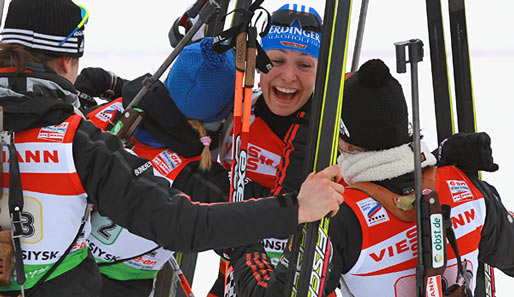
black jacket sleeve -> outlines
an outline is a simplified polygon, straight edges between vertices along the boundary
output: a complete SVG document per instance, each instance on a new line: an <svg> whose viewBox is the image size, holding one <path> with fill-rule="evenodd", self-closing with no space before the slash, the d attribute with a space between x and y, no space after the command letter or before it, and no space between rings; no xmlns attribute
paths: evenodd
<svg viewBox="0 0 514 297"><path fill-rule="evenodd" d="M199 251L214 248L222 248L255 242L263 238L270 237L286 236L294 231L297 225L298 206L295 194L247 201L242 203L200 204L191 202L188 196L176 189L169 187L169 183L164 179L153 175L150 161L126 152L117 137L109 133L103 133L89 121L82 121L78 128L73 143L73 152L76 169L81 182L91 201L102 215L110 217L114 222L138 235L154 241L168 249L184 252L191 251Z"/></svg>
<svg viewBox="0 0 514 297"><path fill-rule="evenodd" d="M230 188L230 183L228 171L222 166L219 163L213 162L210 171L204 171L199 168L199 161L188 163L185 167L184 167L173 182L173 187L174 187L191 196L194 201L209 203L222 202L227 202L229 198ZM245 186L245 197L249 197L253 198L258 197L266 197L271 196L270 189L263 186L255 182L250 181Z"/></svg>
<svg viewBox="0 0 514 297"><path fill-rule="evenodd" d="M479 261L490 265L500 270L509 276L514 277L514 219L505 208L497 191L493 186L484 181L479 180L474 177L470 177L471 180L484 195L486 210L486 219L481 233L481 237L479 245Z"/></svg>
<svg viewBox="0 0 514 297"><path fill-rule="evenodd" d="M277 297L286 296L287 291L292 283L292 269L295 264L290 262L291 256L290 244L293 237L290 237L288 244L278 264L274 270L270 264L270 261L261 244L254 244L245 248L245 252L241 254L236 251L236 258L231 257L231 262L234 266L234 278L236 286L236 292L238 297ZM328 296L333 293L338 285L341 274L340 267L341 259L337 253L333 253L328 269L328 277L325 284L323 296Z"/></svg>

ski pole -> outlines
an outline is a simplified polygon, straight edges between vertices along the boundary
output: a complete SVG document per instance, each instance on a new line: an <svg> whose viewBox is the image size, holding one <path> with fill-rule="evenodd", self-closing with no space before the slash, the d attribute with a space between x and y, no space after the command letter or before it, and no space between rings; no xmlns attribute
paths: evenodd
<svg viewBox="0 0 514 297"><path fill-rule="evenodd" d="M218 3L214 0L208 0L203 6L198 21L177 45L170 55L166 59L156 72L150 77L144 81L144 85L127 107L121 119L116 123L111 131L113 134L118 135L121 139L126 141L131 135L135 128L127 127L123 130L124 126L138 126L133 124L135 122L139 123L141 120L141 116L139 115L134 116L133 108L138 104L151 89L153 85L157 82L162 75L168 68L182 50L189 42L202 25L207 22L219 7ZM131 119L131 122L126 121L126 119Z"/></svg>
<svg viewBox="0 0 514 297"><path fill-rule="evenodd" d="M236 70L234 101L233 132L232 160L231 169L231 178L229 202L241 202L244 198L244 184L246 165L246 150L242 147L247 147L248 135L245 136L246 143L243 143L242 130L243 122L243 113L246 117L246 112L243 111L244 98L244 93L243 86L246 68L247 50L247 26L242 26L239 33L236 38L235 66ZM232 283L233 274L233 270L228 261L226 263L224 293L225 296L235 296Z"/></svg>
<svg viewBox="0 0 514 297"><path fill-rule="evenodd" d="M360 13L359 18L357 33L352 60L351 72L354 72L358 70L360 56L363 38L365 24L366 20L369 1L370 0L362 0Z"/></svg>
<svg viewBox="0 0 514 297"><path fill-rule="evenodd" d="M186 296L191 297L195 297L189 284L177 261L173 255L169 258L168 262L171 266L171 267L174 272L178 277L178 280L177 280L180 284Z"/></svg>
<svg viewBox="0 0 514 297"><path fill-rule="evenodd" d="M243 199L244 176L243 176L246 165L241 164L241 161L246 161L245 156L241 156L241 144L242 119L243 97L243 87L246 56L246 48L247 44L246 40L247 36L246 27L237 35L235 59L236 74L235 83L233 133L233 145L231 171L231 179L232 179L230 191L230 202L235 202L242 201Z"/></svg>
<svg viewBox="0 0 514 297"><path fill-rule="evenodd" d="M241 151L247 151L248 147L251 112L252 102L252 98L254 82L256 61L256 55L257 31L255 27L248 27L248 38L246 54L247 54L246 60L245 77L244 85L243 110L242 118L241 145ZM244 169L246 169L246 160L244 164Z"/></svg>

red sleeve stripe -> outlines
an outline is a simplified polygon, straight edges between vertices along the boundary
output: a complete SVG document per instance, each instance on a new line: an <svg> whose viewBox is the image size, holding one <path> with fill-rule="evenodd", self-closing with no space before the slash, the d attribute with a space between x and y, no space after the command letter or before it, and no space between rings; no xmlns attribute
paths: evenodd
<svg viewBox="0 0 514 297"><path fill-rule="evenodd" d="M293 141L297 134L299 128L299 124L293 124L284 138L285 146L280 164L277 173L277 181L274 188L273 188L271 193L275 195L279 194L283 187L282 183L283 183L288 167L290 163L290 153L296 149L293 145ZM300 112L298 115L299 118L303 118L305 116L305 112Z"/></svg>

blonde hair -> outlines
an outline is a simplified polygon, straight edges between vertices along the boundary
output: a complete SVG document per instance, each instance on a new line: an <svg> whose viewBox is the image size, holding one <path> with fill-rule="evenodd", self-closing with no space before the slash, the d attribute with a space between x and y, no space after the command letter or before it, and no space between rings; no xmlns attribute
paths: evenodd
<svg viewBox="0 0 514 297"><path fill-rule="evenodd" d="M200 166L199 166L201 170L208 171L211 169L211 164L212 164L210 151L209 146L204 145L203 150L201 154ZM199 133L200 137L204 137L207 136L207 132L205 128L202 123L198 120L193 119L189 119L188 121L189 123L193 128L195 130Z"/></svg>

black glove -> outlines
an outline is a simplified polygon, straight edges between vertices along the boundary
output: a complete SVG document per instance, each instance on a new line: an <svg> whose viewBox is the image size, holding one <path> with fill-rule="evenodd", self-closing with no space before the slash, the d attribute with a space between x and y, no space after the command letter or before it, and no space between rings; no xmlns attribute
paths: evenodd
<svg viewBox="0 0 514 297"><path fill-rule="evenodd" d="M464 171L476 171L481 170L489 172L493 172L498 170L498 165L493 161L492 152L490 145L491 141L489 135L483 131L479 133L458 133L451 136L446 139L439 145L438 154L438 166L453 165Z"/></svg>
<svg viewBox="0 0 514 297"><path fill-rule="evenodd" d="M78 91L82 92L94 97L100 97L108 100L111 99L115 99L121 97L121 91L125 80L120 78L113 73L100 68L92 67L84 68L78 76L76 81L75 86Z"/></svg>

